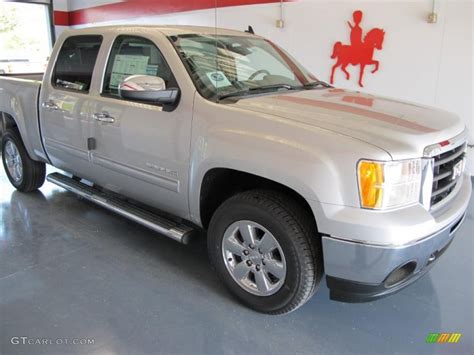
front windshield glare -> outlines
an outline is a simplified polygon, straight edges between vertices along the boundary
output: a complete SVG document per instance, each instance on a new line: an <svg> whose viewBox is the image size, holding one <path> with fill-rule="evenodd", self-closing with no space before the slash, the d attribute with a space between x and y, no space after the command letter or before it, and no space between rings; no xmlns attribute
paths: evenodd
<svg viewBox="0 0 474 355"><path fill-rule="evenodd" d="M297 89L316 80L313 76L279 47L267 40L258 37L213 35L191 35L172 36L170 39L188 70L199 92L206 98L213 100L234 95L242 96L254 93L270 92L282 89Z"/></svg>

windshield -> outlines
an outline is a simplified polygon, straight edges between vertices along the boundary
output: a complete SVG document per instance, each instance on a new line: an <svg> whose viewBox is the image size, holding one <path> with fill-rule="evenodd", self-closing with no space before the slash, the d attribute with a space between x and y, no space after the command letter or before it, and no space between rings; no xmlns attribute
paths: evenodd
<svg viewBox="0 0 474 355"><path fill-rule="evenodd" d="M286 52L268 40L256 37L217 35L207 35L187 34L189 35L170 36L171 40L192 78L199 92L206 98L214 100L231 96L239 96L284 90L300 89L304 86L314 82L316 78L289 56Z"/></svg>

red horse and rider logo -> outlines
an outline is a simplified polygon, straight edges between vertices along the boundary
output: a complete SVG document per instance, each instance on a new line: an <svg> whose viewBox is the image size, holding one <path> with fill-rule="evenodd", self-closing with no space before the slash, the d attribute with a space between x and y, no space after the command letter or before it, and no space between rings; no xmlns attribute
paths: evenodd
<svg viewBox="0 0 474 355"><path fill-rule="evenodd" d="M363 37L363 31L360 25L363 15L362 11L358 10L353 13L354 24L348 22L351 32L350 38L351 44L349 45L344 45L340 42L335 43L333 50L332 59L337 59L336 63L333 65L332 69L330 83L334 84L334 75L337 68L340 67L345 74L348 81L350 78L350 74L346 69L349 64L360 66L359 85L363 88L363 78L366 65L375 65L371 73L375 73L379 68L379 61L373 59L375 49L382 50L385 33L383 29L375 28L371 30Z"/></svg>

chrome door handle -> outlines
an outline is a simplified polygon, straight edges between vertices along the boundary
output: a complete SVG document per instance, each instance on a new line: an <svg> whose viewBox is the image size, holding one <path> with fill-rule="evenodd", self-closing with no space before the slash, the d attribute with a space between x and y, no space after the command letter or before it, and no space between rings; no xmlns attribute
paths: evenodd
<svg viewBox="0 0 474 355"><path fill-rule="evenodd" d="M113 123L115 122L115 118L111 116L106 112L101 112L103 113L95 113L92 115L93 119L100 122L109 123Z"/></svg>
<svg viewBox="0 0 474 355"><path fill-rule="evenodd" d="M60 110L59 106L52 101L50 100L51 101L44 102L42 103L42 107L45 109L52 111L55 111Z"/></svg>

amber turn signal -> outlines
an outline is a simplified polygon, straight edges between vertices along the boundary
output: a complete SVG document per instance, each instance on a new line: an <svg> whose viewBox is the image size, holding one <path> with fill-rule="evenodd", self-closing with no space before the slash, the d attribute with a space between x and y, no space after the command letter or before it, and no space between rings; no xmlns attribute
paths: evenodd
<svg viewBox="0 0 474 355"><path fill-rule="evenodd" d="M382 164L371 161L360 161L358 165L359 189L361 201L361 206L365 208L379 208L382 206L383 194L384 170Z"/></svg>

